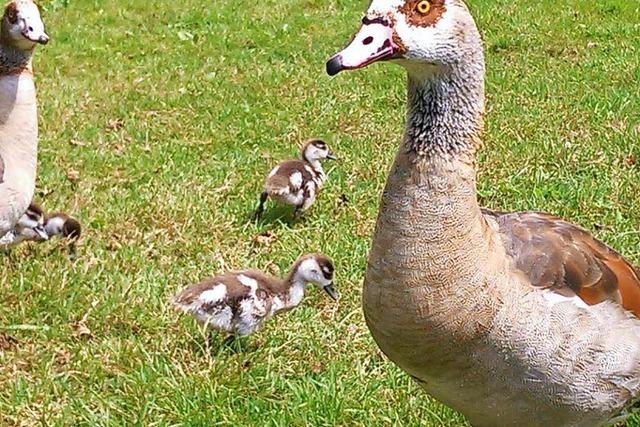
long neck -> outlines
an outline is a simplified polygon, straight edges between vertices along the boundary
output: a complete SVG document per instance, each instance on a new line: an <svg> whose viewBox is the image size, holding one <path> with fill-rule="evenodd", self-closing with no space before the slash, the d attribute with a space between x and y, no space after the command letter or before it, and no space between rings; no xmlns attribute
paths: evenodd
<svg viewBox="0 0 640 427"><path fill-rule="evenodd" d="M480 256L475 251L482 250L485 227L476 198L476 179L475 156L483 126L484 98L484 63L480 46L472 46L464 60L446 67L427 67L409 70L407 126L403 141L389 176L383 196L369 267L368 276L372 282L386 281L390 277L396 280L395 285L390 282L388 286L449 287L468 282L476 273Z"/></svg>
<svg viewBox="0 0 640 427"><path fill-rule="evenodd" d="M484 67L481 53L476 53L476 57L468 58L464 62L453 65L421 70L410 70L408 80L407 122L403 143L405 153L415 156L416 160L438 161L457 160L472 161L479 144L483 125L484 101Z"/></svg>
<svg viewBox="0 0 640 427"><path fill-rule="evenodd" d="M309 159L305 149L301 154L301 159L309 165L314 171L322 173L323 171L320 160L316 159Z"/></svg>
<svg viewBox="0 0 640 427"><path fill-rule="evenodd" d="M4 76L20 74L25 71L31 72L31 65L33 53L33 49L29 50L22 50L0 42L0 75Z"/></svg>
<svg viewBox="0 0 640 427"><path fill-rule="evenodd" d="M299 305L303 299L306 287L306 281L302 279L298 271L298 264L295 264L283 282L282 290L277 294L278 302L274 307L274 312L285 311L293 308Z"/></svg>

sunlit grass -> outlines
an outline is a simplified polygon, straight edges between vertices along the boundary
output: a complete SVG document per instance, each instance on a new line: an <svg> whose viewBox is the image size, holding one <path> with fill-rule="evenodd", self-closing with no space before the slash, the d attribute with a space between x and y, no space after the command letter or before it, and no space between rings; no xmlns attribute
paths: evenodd
<svg viewBox="0 0 640 427"><path fill-rule="evenodd" d="M403 130L405 77L399 68L383 64L333 78L324 75L324 61L346 43L356 29L367 1L268 0L258 3L231 1L57 1L45 3L45 18L53 41L37 51L36 67L41 117L41 149L37 199L48 209L66 210L80 217L86 231L76 263L70 263L59 245L25 246L0 260L0 336L17 340L0 347L0 425L394 425L461 425L465 419L425 396L405 375L380 355L365 326L360 306L361 283L382 184ZM500 209L533 209L553 212L585 226L636 262L640 262L638 226L640 215L640 163L635 163L640 135L640 4L626 0L600 2L473 0L470 5L486 42L488 109L484 151L480 155L479 191L483 204ZM337 305L311 289L302 307L273 320L239 352L208 348L196 324L171 310L166 300L180 287L223 269L250 266L283 273L300 253L319 250L333 257L338 267L337 285L343 296ZM268 211L265 220L256 225L246 221L257 200L263 176L277 160L297 155L299 143L311 135L326 139L340 157L320 198L301 223L291 226L278 208ZM257 244L253 237L268 230L277 238L268 245ZM92 336L78 336L78 323L83 319ZM66 179L70 170L80 173L77 182Z"/></svg>

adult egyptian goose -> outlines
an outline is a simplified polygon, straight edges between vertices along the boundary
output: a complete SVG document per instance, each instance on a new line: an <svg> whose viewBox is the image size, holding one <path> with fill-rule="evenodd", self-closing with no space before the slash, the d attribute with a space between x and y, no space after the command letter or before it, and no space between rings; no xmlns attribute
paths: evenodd
<svg viewBox="0 0 640 427"><path fill-rule="evenodd" d="M417 381L428 393L465 414L474 425L491 426L586 426L601 425L639 398L640 386L640 281L634 266L583 229L550 215L530 212L505 213L479 209L476 193L476 152L483 127L485 67L481 39L473 19L461 0L373 0L353 41L326 64L331 76L343 70L360 68L377 61L390 60L404 67L408 74L408 108L405 134L384 190L364 284L363 305L367 326L384 353Z"/></svg>
<svg viewBox="0 0 640 427"><path fill-rule="evenodd" d="M335 156L326 143L319 139L310 139L302 145L301 159L283 161L272 169L265 180L264 189L261 194L258 207L254 214L254 219L259 219L264 211L264 205L269 197L278 202L295 207L294 216L297 217L300 212L309 208L315 201L318 192L326 180L326 176L320 161L327 159L336 160Z"/></svg>
<svg viewBox="0 0 640 427"><path fill-rule="evenodd" d="M46 44L49 39L44 30L44 26L37 7L31 0L15 0L6 5L0 25L0 237L13 229L30 204L34 192L37 160L38 122L36 99L36 92L33 79L31 60L36 44Z"/></svg>
<svg viewBox="0 0 640 427"><path fill-rule="evenodd" d="M238 336L245 336L254 332L267 320L279 312L292 309L301 303L307 283L312 283L323 289L332 298L337 300L337 295L333 287L334 266L331 260L323 254L314 253L302 256L295 262L285 279L274 278L258 270L246 270L230 272L207 279L199 283L188 286L174 297L172 301L176 307L184 312L192 314L199 323L209 328Z"/></svg>

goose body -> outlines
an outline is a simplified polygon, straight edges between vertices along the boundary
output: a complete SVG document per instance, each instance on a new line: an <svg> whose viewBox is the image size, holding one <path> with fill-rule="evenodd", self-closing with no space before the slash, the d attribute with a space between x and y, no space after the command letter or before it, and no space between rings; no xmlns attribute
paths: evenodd
<svg viewBox="0 0 640 427"><path fill-rule="evenodd" d="M324 141L316 139L311 139L304 144L301 151L301 159L285 161L280 163L272 169L265 180L264 189L260 197L260 202L254 217L259 218L264 210L264 205L268 198L287 205L294 206L296 215L300 212L306 210L315 202L318 192L326 180L326 176L321 164L323 159L336 159Z"/></svg>
<svg viewBox="0 0 640 427"><path fill-rule="evenodd" d="M474 426L602 426L640 397L640 281L634 267L615 251L600 242L583 229L547 214L495 212L478 207L476 191L476 154L483 126L484 104L484 61L481 39L469 11L461 0L373 0L353 41L326 64L329 74L362 67L380 60L392 60L405 67L408 74L408 104L406 131L383 193L363 290L363 307L367 324L380 349L433 396L466 415Z"/></svg>
<svg viewBox="0 0 640 427"><path fill-rule="evenodd" d="M308 254L298 259L285 279L275 278L257 270L245 270L230 272L207 279L201 282L187 287L173 298L174 305L184 312L193 315L198 322L208 328L239 336L245 336L253 333L266 321L280 311L292 309L301 303L307 283L311 282L325 290L333 299L337 298L332 286L334 267L332 261L326 256L319 254Z"/></svg>
<svg viewBox="0 0 640 427"><path fill-rule="evenodd" d="M1 22L0 37L0 237L12 230L31 202L35 186L38 138L38 122L36 96L31 64L31 59L36 43L45 44L48 40L36 5L29 0L16 0L7 5Z"/></svg>

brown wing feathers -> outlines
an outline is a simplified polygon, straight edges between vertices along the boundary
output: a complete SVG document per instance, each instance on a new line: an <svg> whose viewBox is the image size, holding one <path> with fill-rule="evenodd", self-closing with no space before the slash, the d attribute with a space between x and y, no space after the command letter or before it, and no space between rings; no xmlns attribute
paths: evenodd
<svg viewBox="0 0 640 427"><path fill-rule="evenodd" d="M588 232L572 224L550 215L532 212L514 213L506 213L483 210L483 214L496 220L508 254L512 257L517 268L524 272L534 286L552 289L560 293L571 290L588 304L592 305L607 300L617 302L640 318L640 280L634 267L615 251L596 239Z"/></svg>

